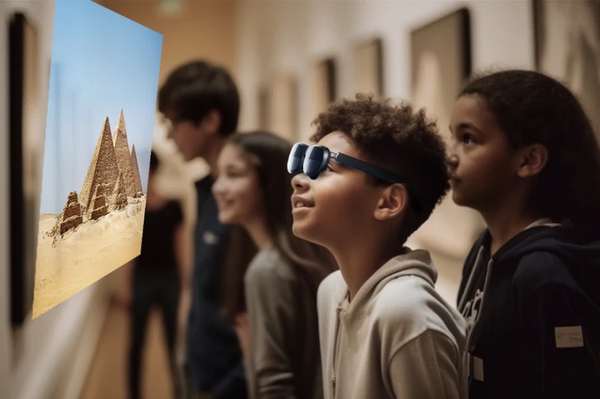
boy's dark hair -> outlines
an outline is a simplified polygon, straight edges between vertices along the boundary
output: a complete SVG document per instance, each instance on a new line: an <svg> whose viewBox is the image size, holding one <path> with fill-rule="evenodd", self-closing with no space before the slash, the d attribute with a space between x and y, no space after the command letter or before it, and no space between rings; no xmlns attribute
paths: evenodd
<svg viewBox="0 0 600 399"><path fill-rule="evenodd" d="M331 132L339 131L350 137L359 149L362 156L369 162L389 170L402 177L408 188L411 197L409 202L419 201L421 208L420 212L415 212L412 205L406 213L402 229L400 233L402 241L406 239L426 221L435 207L443 198L449 190L449 175L446 164L446 151L444 143L438 133L435 123L427 119L424 109L414 112L412 106L405 102L396 103L389 99L381 102L374 101L372 96L358 93L355 100L346 99L331 105L312 122L317 129L311 140L316 142Z"/></svg>
<svg viewBox="0 0 600 399"><path fill-rule="evenodd" d="M158 111L172 118L172 122L187 120L198 124L207 116L210 111L215 110L220 114L221 121L218 132L223 136L227 136L234 132L237 128L240 106L240 100L237 88L230 74L222 67L203 61L192 61L177 68L170 74L158 92Z"/></svg>
<svg viewBox="0 0 600 399"><path fill-rule="evenodd" d="M510 144L514 148L536 143L545 145L549 153L549 158L546 166L535 183L531 197L531 205L540 211L542 216L549 217L556 221L569 219L576 225L598 225L600 219L600 149L591 124L578 100L570 90L553 78L537 72L521 70L507 70L477 77L464 88L460 95L476 95L482 99L486 106L494 115L498 124L505 133Z"/></svg>

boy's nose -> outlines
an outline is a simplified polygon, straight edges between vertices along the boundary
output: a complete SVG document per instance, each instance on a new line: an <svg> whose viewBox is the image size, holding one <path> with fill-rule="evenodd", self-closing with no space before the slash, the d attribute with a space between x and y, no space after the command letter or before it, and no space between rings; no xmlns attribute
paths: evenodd
<svg viewBox="0 0 600 399"><path fill-rule="evenodd" d="M296 191L303 191L307 190L310 184L310 179L303 173L298 173L292 178L291 182L292 188Z"/></svg>

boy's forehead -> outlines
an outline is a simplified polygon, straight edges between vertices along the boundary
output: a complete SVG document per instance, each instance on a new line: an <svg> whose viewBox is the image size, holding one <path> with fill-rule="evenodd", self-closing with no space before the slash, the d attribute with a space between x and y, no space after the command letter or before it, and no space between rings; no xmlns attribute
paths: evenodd
<svg viewBox="0 0 600 399"><path fill-rule="evenodd" d="M344 133L339 131L335 131L326 135L319 140L318 144L327 147L330 151L335 153L340 152L345 154L349 156L359 157L359 152L358 147L352 138Z"/></svg>

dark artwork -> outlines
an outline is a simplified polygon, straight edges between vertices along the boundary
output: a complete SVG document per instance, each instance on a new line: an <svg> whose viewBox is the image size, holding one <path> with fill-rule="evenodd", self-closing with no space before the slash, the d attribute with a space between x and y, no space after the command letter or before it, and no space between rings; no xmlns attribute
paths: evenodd
<svg viewBox="0 0 600 399"><path fill-rule="evenodd" d="M319 113L325 111L330 104L336 100L336 67L334 59L328 58L317 62L314 64L313 77L313 101L312 99L313 109L312 114L316 117Z"/></svg>
<svg viewBox="0 0 600 399"><path fill-rule="evenodd" d="M326 94L327 102L330 103L334 102L336 98L336 85L335 62L333 59L326 59L321 64L321 68L325 77L326 81Z"/></svg>
<svg viewBox="0 0 600 399"><path fill-rule="evenodd" d="M471 72L470 20L468 9L462 8L411 32L411 65L412 99L420 105L424 105L441 119L439 125L441 130L445 130L448 125L449 116L457 96Z"/></svg>
<svg viewBox="0 0 600 399"><path fill-rule="evenodd" d="M10 236L11 264L10 275L11 321L13 325L21 325L32 309L35 274L35 245L37 241L35 237L36 220L35 216L35 194L31 187L36 173L31 167L32 163L27 156L26 139L31 132L30 121L35 119L32 109L39 89L37 83L37 33L24 14L18 13L12 16L9 29L9 94L10 102L9 121L10 137L9 141L10 151Z"/></svg>
<svg viewBox="0 0 600 399"><path fill-rule="evenodd" d="M533 0L535 35L535 46L536 66L538 70L560 80L570 88L577 95L594 126L598 137L600 138L600 0L562 1Z"/></svg>

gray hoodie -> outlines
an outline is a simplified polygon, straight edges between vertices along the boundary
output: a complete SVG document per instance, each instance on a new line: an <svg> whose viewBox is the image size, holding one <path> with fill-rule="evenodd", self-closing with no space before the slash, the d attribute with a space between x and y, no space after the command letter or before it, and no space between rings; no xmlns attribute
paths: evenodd
<svg viewBox="0 0 600 399"><path fill-rule="evenodd" d="M462 316L434 290L437 273L427 251L405 249L404 253L389 260L365 282L351 302L348 301L348 288L340 272L336 272L325 279L319 287L318 296L319 329L325 399L383 399L387 398L422 399L466 398L467 377L462 355L465 348L465 334L466 324Z"/></svg>

